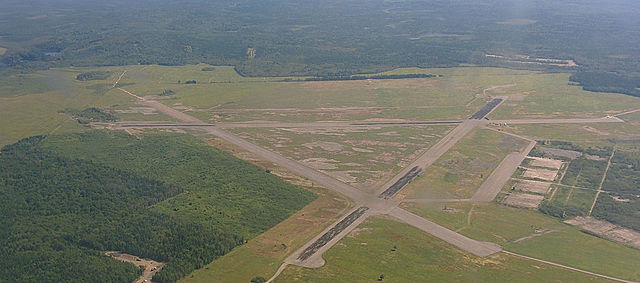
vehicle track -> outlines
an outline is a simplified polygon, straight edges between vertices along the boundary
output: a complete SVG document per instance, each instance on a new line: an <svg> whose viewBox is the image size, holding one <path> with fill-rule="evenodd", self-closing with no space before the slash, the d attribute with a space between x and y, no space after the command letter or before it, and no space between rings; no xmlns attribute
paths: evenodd
<svg viewBox="0 0 640 283"><path fill-rule="evenodd" d="M399 201L378 198L374 195L365 193L351 186L341 182L292 160L253 144L218 128L208 124L200 128L246 150L254 153L270 161L342 194L355 201L359 208L349 214L336 224L329 227L316 239L305 245L303 251L293 253L280 268L279 273L283 270L291 257L298 258L297 264L303 266L318 267L323 265L322 253L333 245L370 215L381 214L386 214L439 238L459 248L477 256L487 256L502 251L506 253L572 270L622 282L630 282L612 277L581 270L547 261L541 260L504 251L501 246L494 243L484 242L471 239L428 220L398 207ZM461 123L404 170L382 187L381 194L419 164L419 168L425 168L432 164L436 159L450 149L454 144L475 127L488 124L490 122L477 119L470 119ZM154 108L161 112L190 124L196 123L205 124L200 120L155 101L145 101L141 98L140 103ZM570 123L610 122L625 122L617 118L607 117L598 119L549 119L541 123L553 123L557 121ZM473 115L484 117L503 101L492 102L496 99L489 103L496 104L486 111L487 105ZM532 120L504 120L504 122L536 123L540 121ZM270 281L276 278L278 272ZM318 242L320 238L324 239Z"/></svg>

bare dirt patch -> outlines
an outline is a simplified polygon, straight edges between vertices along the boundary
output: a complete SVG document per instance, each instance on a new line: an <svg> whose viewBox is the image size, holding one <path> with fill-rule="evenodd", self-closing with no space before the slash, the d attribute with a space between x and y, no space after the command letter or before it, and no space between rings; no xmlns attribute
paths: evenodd
<svg viewBox="0 0 640 283"><path fill-rule="evenodd" d="M315 169L322 170L334 169L339 168L334 164L339 162L337 160L322 158L306 158L308 159L301 160L301 162Z"/></svg>
<svg viewBox="0 0 640 283"><path fill-rule="evenodd" d="M503 204L516 207L529 208L537 208L541 204L544 199L544 196L531 194L519 193L512 193L504 197Z"/></svg>
<svg viewBox="0 0 640 283"><path fill-rule="evenodd" d="M5 54L8 50L7 48L1 47L0 48L0 56Z"/></svg>
<svg viewBox="0 0 640 283"><path fill-rule="evenodd" d="M573 219L567 220L564 222L575 226L611 240L640 249L640 233L632 230L615 225L606 221L598 220L590 216L584 217L580 216Z"/></svg>
<svg viewBox="0 0 640 283"><path fill-rule="evenodd" d="M558 172L557 170L553 170L534 168L525 168L524 167L525 171L522 176L528 178L535 179L539 179L549 181L554 181L556 177Z"/></svg>
<svg viewBox="0 0 640 283"><path fill-rule="evenodd" d="M320 141L316 141L316 142L307 143L303 144L302 145L310 149L312 149L316 147L322 148L324 150L334 152L343 150L343 146L340 144L333 142Z"/></svg>
<svg viewBox="0 0 640 283"><path fill-rule="evenodd" d="M547 154L548 154L560 157L564 157L572 159L575 159L583 155L582 154L581 152L580 152L568 150L551 148L540 146L542 147L538 147L539 150Z"/></svg>
<svg viewBox="0 0 640 283"><path fill-rule="evenodd" d="M135 281L135 283L146 282L151 282L152 277L163 267L164 263L158 262L151 260L146 259L142 259L136 256L124 253L116 252L111 251L104 254L117 260L134 264L137 267L144 267L143 275Z"/></svg>
<svg viewBox="0 0 640 283"><path fill-rule="evenodd" d="M352 150L356 152L367 153L371 153L375 151L371 150L365 149L362 148L352 147Z"/></svg>
<svg viewBox="0 0 640 283"><path fill-rule="evenodd" d="M531 166L542 167L557 169L559 169L562 167L563 161L561 160L552 159L535 157L530 157L528 158L532 160L531 162Z"/></svg>
<svg viewBox="0 0 640 283"><path fill-rule="evenodd" d="M526 180L518 180L516 184L514 186L516 190L518 190L526 192L530 192L540 194L546 194L550 191L551 183L542 182L538 181Z"/></svg>

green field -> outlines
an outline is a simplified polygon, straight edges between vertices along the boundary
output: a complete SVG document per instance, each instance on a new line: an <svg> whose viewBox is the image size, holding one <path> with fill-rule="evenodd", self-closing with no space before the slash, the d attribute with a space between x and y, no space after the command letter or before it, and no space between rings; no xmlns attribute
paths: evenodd
<svg viewBox="0 0 640 283"><path fill-rule="evenodd" d="M24 75L16 75L1 78L2 82L8 81L7 85L1 84L0 93L10 95L0 95L0 111L3 120L0 124L0 145L11 143L28 136L50 133L69 120L68 116L57 112L69 108L84 109L90 107L101 107L119 104L131 105L134 101L131 97L115 91L102 92L96 90L95 85L108 83L110 81L79 81L74 78L82 71L73 69L53 69L46 71Z"/></svg>
<svg viewBox="0 0 640 283"><path fill-rule="evenodd" d="M398 194L398 198L470 198L482 183L505 157L509 153L522 150L526 146L527 141L490 130L480 129L471 132L455 145Z"/></svg>
<svg viewBox="0 0 640 283"><path fill-rule="evenodd" d="M255 277L269 278L280 266L285 257L292 253L342 215L350 208L349 202L335 193L328 190L316 187L311 189L314 193L318 194L319 198L287 219L250 241L246 244L236 248L228 254L214 261L202 268L185 277L181 282L248 282Z"/></svg>
<svg viewBox="0 0 640 283"><path fill-rule="evenodd" d="M453 126L407 126L403 127L392 126L384 127L317 128L235 128L230 131L250 141L326 173L342 181L364 189L373 190L393 176L448 132Z"/></svg>
<svg viewBox="0 0 640 283"><path fill-rule="evenodd" d="M451 203L447 205L448 210L443 210L443 204L402 204L408 209L417 214L474 239L494 242L504 246L506 250L594 272L631 280L640 280L640 251L603 239L583 233L577 229L536 211L513 208L493 203L485 204L459 203ZM537 231L554 231L543 235L515 242L517 240L533 234Z"/></svg>
<svg viewBox="0 0 640 283"><path fill-rule="evenodd" d="M596 193L596 190L582 189L560 186L553 186L554 190L540 206L540 211L549 215L561 218L569 218L577 216L583 216L588 215L590 209L594 201Z"/></svg>
<svg viewBox="0 0 640 283"><path fill-rule="evenodd" d="M636 112L620 116L619 118L620 118L626 121L633 122L640 122L640 111L638 111Z"/></svg>
<svg viewBox="0 0 640 283"><path fill-rule="evenodd" d="M503 254L499 254L486 258L480 258L468 255L434 237L407 225L382 218L370 218L325 254L327 265L316 269L303 268L289 265L274 282L374 282L384 275L384 281L395 282L538 282L550 281L571 282L599 282L604 280L582 274Z"/></svg>

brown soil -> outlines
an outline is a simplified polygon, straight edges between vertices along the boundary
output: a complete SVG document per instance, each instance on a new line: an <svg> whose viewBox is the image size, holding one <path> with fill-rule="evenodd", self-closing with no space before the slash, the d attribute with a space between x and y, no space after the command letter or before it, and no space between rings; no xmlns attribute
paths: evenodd
<svg viewBox="0 0 640 283"><path fill-rule="evenodd" d="M556 170L541 169L535 168L525 168L525 172L523 173L523 177L535 179L539 179L547 181L554 181L557 175L558 171Z"/></svg>
<svg viewBox="0 0 640 283"><path fill-rule="evenodd" d="M518 190L526 192L530 192L540 194L547 194L550 190L551 183L547 183L543 182L527 180L518 180L516 184L514 186L516 190Z"/></svg>
<svg viewBox="0 0 640 283"><path fill-rule="evenodd" d="M511 193L504 198L503 203L510 206L520 207L527 208L537 208L541 204L544 199L544 196L540 195L529 194L521 193Z"/></svg>
<svg viewBox="0 0 640 283"><path fill-rule="evenodd" d="M563 161L561 160L549 159L545 158L533 157L528 157L533 160L530 162L531 166L542 167L557 169L559 169L562 167Z"/></svg>
<svg viewBox="0 0 640 283"><path fill-rule="evenodd" d="M632 230L615 225L606 221L598 220L590 216L584 217L580 216L573 219L567 220L564 222L576 226L611 240L631 246L640 249L640 233Z"/></svg>
<svg viewBox="0 0 640 283"><path fill-rule="evenodd" d="M146 282L150 282L154 274L161 270L164 265L164 263L153 261L154 260L142 259L133 255L123 253L110 251L112 252L106 252L105 255L109 256L117 260L125 262L131 263L138 267L144 267L143 275L135 281L135 283Z"/></svg>

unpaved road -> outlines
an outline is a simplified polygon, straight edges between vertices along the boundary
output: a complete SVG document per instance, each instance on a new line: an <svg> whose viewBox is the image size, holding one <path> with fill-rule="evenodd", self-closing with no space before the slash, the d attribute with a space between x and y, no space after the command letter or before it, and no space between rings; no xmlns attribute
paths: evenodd
<svg viewBox="0 0 640 283"><path fill-rule="evenodd" d="M113 259L134 264L137 267L145 267L142 276L137 279L134 283L151 282L152 277L159 271L161 270L165 263L157 262L152 260L142 259L136 256L124 253L116 252L107 252L104 254L113 258Z"/></svg>
<svg viewBox="0 0 640 283"><path fill-rule="evenodd" d="M416 166L423 169L430 165L475 127L490 124L487 120L473 120L464 121L451 131L441 140L433 146L415 161L373 194L363 192L353 187L287 158L244 140L215 126L203 126L202 129L218 137L296 173L351 198L356 204L357 210L364 206L368 207L362 214L351 212L329 227L287 258L280 270L288 263L311 267L318 267L324 264L322 254L361 223L369 216L379 214L386 214L439 238L461 249L478 256L487 256L503 250L498 244L476 241L398 207L399 201L391 199L382 199L375 196L383 192L405 175ZM154 108L161 112L190 124L196 123L205 124L201 120L171 108L155 101L145 101L141 98L140 103ZM597 119L548 119L542 123L563 123L624 122L617 118L608 117ZM601 275L549 262L523 256L503 251L510 254L601 277L616 280L616 278ZM495 186L488 186L475 198L483 200L493 199ZM508 172L517 160L513 156L513 160L509 159L503 166L499 166L501 172ZM540 120L530 119L528 120L506 120L502 123L538 123ZM505 173L497 173L500 177L495 177L492 183L500 183ZM323 238L328 232L332 237ZM307 251L314 251L303 255Z"/></svg>
<svg viewBox="0 0 640 283"><path fill-rule="evenodd" d="M291 256L296 258L289 263L311 267L324 262L320 255L347 234L368 216L378 214L388 214L393 210L397 219L420 229L437 237L448 236L457 233L431 222L427 225L422 222L416 221L416 216L397 207L400 201L379 199L377 196L389 187L384 185L376 194L366 193L295 161L263 148L227 132L217 127L200 127L205 131L283 167L295 173L305 177L321 185L334 190L350 198L359 206L366 206L371 209L361 217L356 219L348 226L330 240L313 254L302 261L297 259L302 252L330 230L340 223L342 219L329 227L321 234L305 245L298 251ZM476 126L486 124L486 122L477 120L466 120L447 134L444 138L433 146L414 162L415 166L409 166L390 181L392 185L414 167L418 165L424 168L431 164ZM143 101L144 105L152 107L161 112L188 123L202 123L202 121L157 102L153 101ZM483 257L488 250L484 247L479 249L473 248L478 242L461 235L451 243L464 250Z"/></svg>

